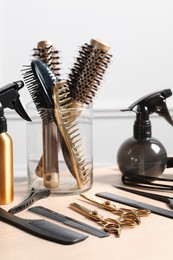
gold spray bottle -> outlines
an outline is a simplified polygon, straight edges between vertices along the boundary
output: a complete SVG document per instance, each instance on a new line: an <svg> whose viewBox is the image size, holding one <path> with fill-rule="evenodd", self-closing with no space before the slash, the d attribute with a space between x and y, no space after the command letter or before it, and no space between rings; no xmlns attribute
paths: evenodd
<svg viewBox="0 0 173 260"><path fill-rule="evenodd" d="M5 204L7 204L13 201L14 192L13 183L13 145L12 140L8 133L7 132L7 122L5 117L4 116L4 109L7 108L13 109L24 119L28 121L32 121L31 120L24 109L21 103L19 98L20 96L18 92L24 85L23 81L15 81L17 82L10 83L1 88L0 89L0 205Z"/></svg>
<svg viewBox="0 0 173 260"><path fill-rule="evenodd" d="M13 200L14 195L13 180L13 145L12 140L8 133L7 132L7 124L6 119L4 116L4 112L1 103L0 104L0 159L0 205L5 204L11 203Z"/></svg>

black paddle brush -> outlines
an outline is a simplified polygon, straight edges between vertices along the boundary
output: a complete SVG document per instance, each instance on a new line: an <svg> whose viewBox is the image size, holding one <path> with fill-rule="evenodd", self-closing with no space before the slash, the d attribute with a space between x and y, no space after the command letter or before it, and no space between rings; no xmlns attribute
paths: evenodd
<svg viewBox="0 0 173 260"><path fill-rule="evenodd" d="M53 85L56 80L56 78L52 71L50 70L46 64L39 60L33 60L30 66L25 67L23 77L30 94L38 112L42 120L43 125L42 129L43 137L42 135L43 141L43 150L44 172L43 176L44 182L44 186L51 189L57 188L59 184L59 172L57 150L57 145L56 145L58 137L57 138L57 128L54 113L54 104L52 98L52 89ZM51 141L46 137L51 137ZM52 131L54 128L56 131Z"/></svg>

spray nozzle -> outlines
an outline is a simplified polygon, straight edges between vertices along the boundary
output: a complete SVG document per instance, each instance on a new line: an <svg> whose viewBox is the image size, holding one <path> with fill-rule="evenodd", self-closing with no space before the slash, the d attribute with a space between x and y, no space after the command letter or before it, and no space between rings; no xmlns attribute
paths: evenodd
<svg viewBox="0 0 173 260"><path fill-rule="evenodd" d="M31 120L24 109L21 103L19 98L20 96L18 91L24 86L24 85L23 81L15 81L17 82L9 83L10 84L3 86L5 87L0 88L0 102L2 106L3 109L8 108L13 109L24 119L28 121L32 121Z"/></svg>
<svg viewBox="0 0 173 260"><path fill-rule="evenodd" d="M122 109L121 111L132 111L140 114L141 118L145 118L147 115L148 112L148 116L149 115L153 113L156 113L161 116L165 118L165 120L173 126L173 121L168 110L166 103L166 99L172 95L172 91L169 89L164 89L164 90L151 93L139 99L132 104L126 109ZM136 107L136 111L135 109Z"/></svg>

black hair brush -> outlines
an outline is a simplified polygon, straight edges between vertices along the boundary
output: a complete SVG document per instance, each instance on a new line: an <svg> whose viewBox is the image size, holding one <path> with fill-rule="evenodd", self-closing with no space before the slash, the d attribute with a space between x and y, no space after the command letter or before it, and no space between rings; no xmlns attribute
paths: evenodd
<svg viewBox="0 0 173 260"><path fill-rule="evenodd" d="M57 142L57 129L56 127L53 127L56 131L56 133L53 134L54 140L48 140L48 138L44 138L45 136L49 136L50 133L52 137L52 123L56 125L54 113L54 106L52 98L52 89L53 85L56 80L55 76L45 63L39 60L33 60L30 66L26 66L24 70L23 78L38 112L42 120L43 125L43 146L44 168L44 186L48 188L56 188L59 183L59 171L56 151L52 151L52 146L56 147L53 142Z"/></svg>
<svg viewBox="0 0 173 260"><path fill-rule="evenodd" d="M52 88L53 84L56 79L55 75L52 72L44 63L38 60L33 60L29 66L25 66L25 69L23 69L24 73L23 75L24 81L28 89L30 94L39 113L41 118L45 124L47 124L53 121L54 121L54 115L53 110L51 114L50 111L46 108L52 109L53 105L51 97L52 93Z"/></svg>
<svg viewBox="0 0 173 260"><path fill-rule="evenodd" d="M70 95L75 101L89 105L93 100L93 98L96 94L104 74L107 68L112 56L108 52L111 47L101 41L96 39L91 39L90 44L84 44L81 48L79 52L79 57L77 57L74 66L71 70L71 72L68 77L67 84L69 85Z"/></svg>

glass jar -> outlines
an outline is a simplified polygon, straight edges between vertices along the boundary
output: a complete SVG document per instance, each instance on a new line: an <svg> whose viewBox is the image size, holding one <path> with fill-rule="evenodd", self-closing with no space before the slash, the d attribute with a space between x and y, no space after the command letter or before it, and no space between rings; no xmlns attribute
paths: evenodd
<svg viewBox="0 0 173 260"><path fill-rule="evenodd" d="M80 193L91 188L93 183L93 164L92 141L92 106L82 106L78 104L76 107L66 109L65 114L70 116L67 117L69 121L64 122L65 128L62 127L62 124L57 124L56 116L54 122L44 123L35 107L34 103L31 102L26 105L28 115L29 115L32 121L27 123L27 165L28 185L29 189L33 188L37 189L46 188L50 189L51 193L58 194L73 194ZM54 109L50 112L56 114Z"/></svg>

